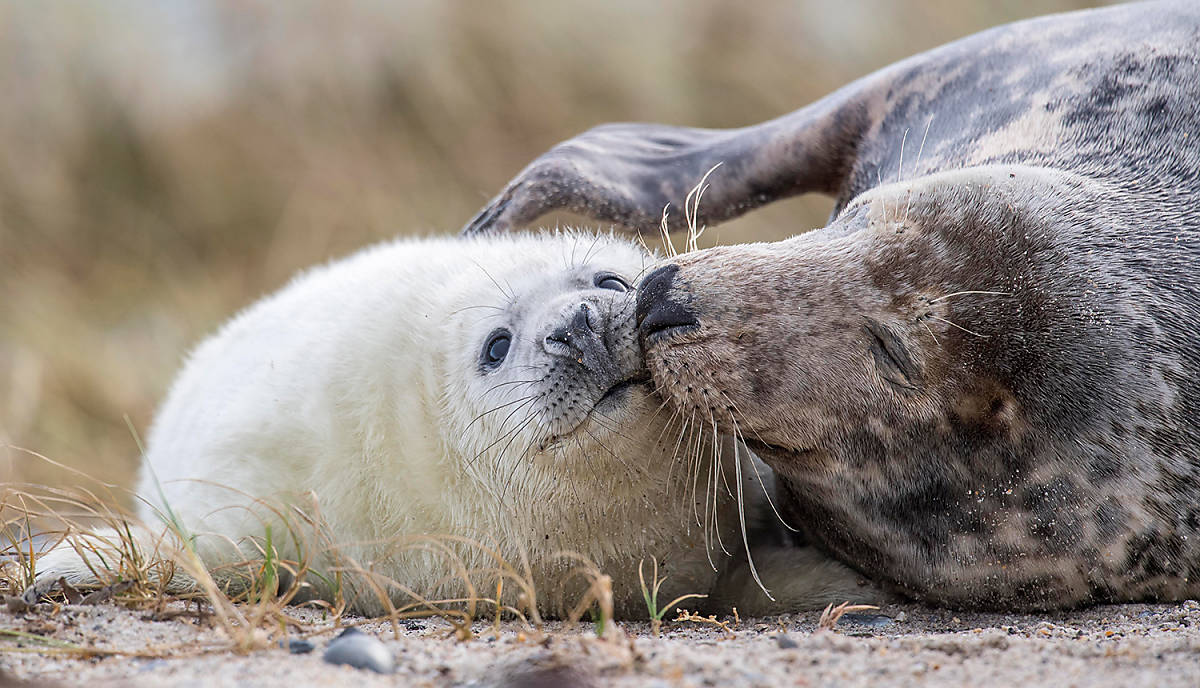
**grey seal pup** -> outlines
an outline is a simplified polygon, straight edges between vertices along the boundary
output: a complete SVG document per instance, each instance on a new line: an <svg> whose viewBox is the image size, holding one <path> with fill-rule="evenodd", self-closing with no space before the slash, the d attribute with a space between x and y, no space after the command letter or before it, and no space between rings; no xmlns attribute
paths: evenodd
<svg viewBox="0 0 1200 688"><path fill-rule="evenodd" d="M983 609L1049 609L1105 602L1180 600L1200 596L1200 220L1200 3L1173 1L1144 3L1046 17L995 28L897 63L780 119L735 130L705 130L633 124L603 126L557 146L522 172L467 228L474 232L518 224L560 207L639 229L656 226L666 202L678 203L706 170L721 162L705 198L709 223L796 193L817 191L837 197L829 226L782 242L721 247L680 255L647 277L639 293L638 318L650 370L662 395L745 442L780 475L792 518L811 543L893 590L934 604Z"/></svg>
<svg viewBox="0 0 1200 688"><path fill-rule="evenodd" d="M646 616L638 564L657 558L668 576L658 604L682 594L709 594L718 611L786 610L863 597L854 573L820 555L761 542L752 561L742 553L765 527L772 478L752 465L746 451L726 446L722 455L703 436L685 434L651 389L635 324L635 285L654 259L632 240L586 232L473 238L448 237L391 241L309 271L234 317L193 351L159 410L149 434L138 493L140 526L127 533L85 533L39 558L32 599L63 577L77 585L96 584L121 574L117 564L134 544L146 577L179 592L195 590L199 570L152 563L197 561L223 586L238 587L243 560L257 561L270 542L278 558L309 566L310 594L347 601L353 611L372 615L415 601L494 596L503 577L504 603L556 616L570 613L587 582L575 572L585 564L612 581L612 610L620 617ZM164 519L190 546L194 560L161 541ZM326 584L341 579L341 591Z"/></svg>

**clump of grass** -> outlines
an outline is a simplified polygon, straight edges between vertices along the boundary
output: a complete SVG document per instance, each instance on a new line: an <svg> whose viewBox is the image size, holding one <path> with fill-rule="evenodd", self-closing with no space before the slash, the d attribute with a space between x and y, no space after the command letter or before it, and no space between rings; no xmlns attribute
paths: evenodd
<svg viewBox="0 0 1200 688"><path fill-rule="evenodd" d="M567 617L569 622L573 624L578 622L584 613L590 613L597 637L608 639L616 639L622 637L623 633L614 621L613 604L612 578L601 572L597 566L585 557L574 553L564 553L564 555L579 562L578 566L570 571L564 581L564 585L573 578L582 577L586 582L586 587L579 601Z"/></svg>
<svg viewBox="0 0 1200 688"><path fill-rule="evenodd" d="M683 601L707 597L701 594L683 594L668 603L660 607L658 603L658 594L662 585L666 579L666 574L659 578L657 558L652 556L653 567L652 572L651 583L648 587L643 571L644 559L639 561L638 572L640 586L650 619L651 629L653 637L659 637L664 615Z"/></svg>
<svg viewBox="0 0 1200 688"><path fill-rule="evenodd" d="M7 561L0 574L0 592L17 597L37 580L37 540L49 546L71 546L87 564L100 589L91 599L151 611L159 619L186 613L168 606L195 603L198 615L209 619L229 638L226 645L203 648L161 648L150 652L156 656L227 650L245 653L268 647L290 631L317 632L287 613L286 607L296 601L325 611L339 628L347 611L366 596L377 601L384 614L354 624L387 620L399 638L402 619L436 616L451 624L451 635L463 641L473 638L471 626L484 608L490 611L497 627L505 613L539 634L543 623L539 608L539 597L527 557L519 556L519 566L507 560L498 547L457 536L412 536L395 539L392 553L433 552L446 562L446 577L434 584L434 589L462 588L464 595L434 599L352 559L330 535L315 495L309 492L305 504L282 505L259 499L247 508L263 521L262 536L227 544L249 554L244 559L208 569L197 551L196 537L167 503L157 513L161 533L115 505L115 486L103 485L106 499L84 488L50 488L10 483L0 484L0 515L5 516L0 531L7 539L0 553ZM612 580L587 559L571 552L561 555L578 563L562 583L581 575L587 582L571 615L572 622L592 608L598 635L607 638L621 635L613 619ZM66 581L59 581L48 594L71 605L86 598ZM462 556L472 550L495 565L471 570ZM495 598L478 594L475 578L495 581ZM90 654L122 653L104 648L85 648L77 651ZM316 569L316 561L328 564Z"/></svg>

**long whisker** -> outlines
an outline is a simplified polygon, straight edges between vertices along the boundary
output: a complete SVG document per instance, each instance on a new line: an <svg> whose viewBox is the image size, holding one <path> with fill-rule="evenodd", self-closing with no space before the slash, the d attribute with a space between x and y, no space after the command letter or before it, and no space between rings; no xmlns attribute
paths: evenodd
<svg viewBox="0 0 1200 688"><path fill-rule="evenodd" d="M734 441L734 448L735 480L737 484L737 495L739 523L749 569L753 578L763 592L771 601L776 601L762 581L757 571L749 544L745 517L743 487L740 455L738 449L741 443Z"/></svg>
<svg viewBox="0 0 1200 688"><path fill-rule="evenodd" d="M700 200L709 186L706 182L708 177L724 163L719 162L708 170L688 194L684 201L685 220L688 230L688 234L685 241L685 252L692 252L698 250L698 241L707 227L701 227L697 229Z"/></svg>
<svg viewBox="0 0 1200 688"><path fill-rule="evenodd" d="M512 401L502 404L483 412L475 417L464 429L463 434L470 430L473 425L485 416L513 405L527 402L532 399L536 399L537 395L522 397ZM501 423L501 427L506 422L511 415L505 418Z"/></svg>
<svg viewBox="0 0 1200 688"><path fill-rule="evenodd" d="M936 315L928 314L928 317L938 320L974 336L981 338L990 338L990 335L980 334L962 326L956 324L946 319Z"/></svg>
<svg viewBox="0 0 1200 688"><path fill-rule="evenodd" d="M542 381L541 377L536 379L522 380L512 380L498 383L490 387L483 392L483 395L488 394L498 389L506 386L524 384L534 384Z"/></svg>
<svg viewBox="0 0 1200 688"><path fill-rule="evenodd" d="M951 293L929 300L929 303L935 303L953 297L963 295L998 295L1011 296L1011 293L999 291L973 290L965 290Z"/></svg>
<svg viewBox="0 0 1200 688"><path fill-rule="evenodd" d="M927 331L933 339L935 343L941 345L938 339L932 330L924 320L918 320Z"/></svg>
<svg viewBox="0 0 1200 688"><path fill-rule="evenodd" d="M928 134L934 116L930 115L925 128L919 148L916 165L919 168L920 163ZM907 223L911 201L911 190L907 193L905 209L903 218L901 222L903 224Z"/></svg>
<svg viewBox="0 0 1200 688"><path fill-rule="evenodd" d="M715 451L714 455L715 459L712 466L711 493L712 508L710 513L712 521L712 527L718 544L722 552L727 556L733 556L724 544L718 524L719 506L719 487L718 480L725 483L728 496L733 497L732 493L729 489L728 483L720 463L720 451ZM714 424L714 445L720 447L719 439L715 434L715 422Z"/></svg>
<svg viewBox="0 0 1200 688"><path fill-rule="evenodd" d="M635 475L639 474L644 475L648 474L647 468L643 466L632 466L623 458L611 450L608 446L592 433L585 428L584 432L595 441L597 445L628 470Z"/></svg>
<svg viewBox="0 0 1200 688"><path fill-rule="evenodd" d="M517 432L534 417L538 414L532 411L511 430L502 433L498 438L478 452L467 464L472 466L477 459L481 456L510 435ZM513 415L523 407L517 406L501 424L501 429ZM531 397L525 400L527 403L537 398Z"/></svg>
<svg viewBox="0 0 1200 688"><path fill-rule="evenodd" d="M506 309L500 306L488 305L473 305L471 306L466 306L453 311L448 315L453 316L469 310L480 309L491 309L504 312Z"/></svg>
<svg viewBox="0 0 1200 688"><path fill-rule="evenodd" d="M714 424L711 459L709 471L709 479L706 488L706 520L705 524L706 542L720 541L719 523L715 485L715 481L712 477L713 473L721 472L722 445L716 433ZM713 560L711 547L706 546L706 555L711 568L717 572L717 568ZM711 489L714 496L710 503L708 496ZM708 535L709 530L716 535L715 537ZM709 417L712 422L712 415L710 410Z"/></svg>
<svg viewBox="0 0 1200 688"><path fill-rule="evenodd" d="M764 481L755 461L750 460L749 463L753 470L762 489L764 495L773 512L778 520L784 527L793 532L799 532L799 529L793 527L783 518L778 510ZM743 438L735 417L731 414L731 421L733 425L735 443L742 444Z"/></svg>
<svg viewBox="0 0 1200 688"><path fill-rule="evenodd" d="M535 412L531 412L521 424L515 428L513 432L509 433L509 439L501 449L498 454L498 462L503 459L509 448L522 430L530 424L535 419L538 414Z"/></svg>
<svg viewBox="0 0 1200 688"><path fill-rule="evenodd" d="M582 264L587 264L593 256L593 251L597 250L602 237L601 233L597 233L594 238L582 261Z"/></svg>
<svg viewBox="0 0 1200 688"><path fill-rule="evenodd" d="M637 439L623 431L617 421L609 417L605 414L597 410L593 410L591 420L611 434L631 442L636 442Z"/></svg>
<svg viewBox="0 0 1200 688"><path fill-rule="evenodd" d="M510 290L507 290L503 287L500 284L483 266L473 259L469 259L473 264L480 269L504 296L510 301L514 301L514 296L510 286Z"/></svg>
<svg viewBox="0 0 1200 688"><path fill-rule="evenodd" d="M681 458L673 454L668 457L669 465L666 479L667 489L667 497L671 498L671 492L674 486L673 479L675 468L682 463L686 464ZM679 412L672 410L672 417L667 420L655 441L655 447L664 446L662 440L664 435L671 427ZM686 476L689 475L685 470L685 482L684 495L686 499Z"/></svg>
<svg viewBox="0 0 1200 688"><path fill-rule="evenodd" d="M501 503L505 505L508 491L512 486L512 481L517 470L522 464L529 451L537 440L534 438L528 443L523 451L512 462L512 466L503 483L504 488L501 494ZM501 451L497 458L496 463L498 467L502 462L508 447L512 439ZM517 436L514 432L513 439Z"/></svg>
<svg viewBox="0 0 1200 688"><path fill-rule="evenodd" d="M770 492L767 488L767 481L762 479L762 472L758 471L758 464L751 460L750 467L754 469L754 473L758 479L758 485L762 486L762 495L767 498L767 502L770 506L770 510L774 511L776 519L789 531L796 533L800 532L798 528L792 527L784 518L775 507L775 501L770 496ZM720 394L728 404L727 410L730 414L730 420L733 425L733 442L744 443L745 438L738 424L737 415L734 415L734 407L733 402L722 390ZM750 451L749 447L745 449Z"/></svg>
<svg viewBox="0 0 1200 688"><path fill-rule="evenodd" d="M706 486L704 498L704 518L702 526L702 532L704 537L705 551L708 562L714 571L718 570L712 558L712 524L714 520L713 511L716 497L710 498L710 495L715 495L713 472L718 463L718 454L714 451L706 471Z"/></svg>

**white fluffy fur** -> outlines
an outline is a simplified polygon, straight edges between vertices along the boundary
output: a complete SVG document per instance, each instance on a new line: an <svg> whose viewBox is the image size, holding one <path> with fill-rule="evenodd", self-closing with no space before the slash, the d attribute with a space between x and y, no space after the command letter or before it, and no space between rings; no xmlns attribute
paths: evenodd
<svg viewBox="0 0 1200 688"><path fill-rule="evenodd" d="M479 352L497 321L514 315L535 323L548 299L569 293L578 275L609 269L634 283L651 258L630 242L590 235L558 234L392 241L307 273L240 313L196 349L174 384L151 429L139 493L147 502L140 514L146 524L157 524L168 507L196 537L196 550L210 569L247 557L274 518L254 500L294 505L311 513L309 493L315 495L336 554L325 552L312 563L320 571L354 562L431 598L463 594L448 557L412 545L414 535L443 535L489 595L498 563L481 548L460 543L456 537L495 545L503 558L519 567L527 559L545 611L560 611L574 600L553 597L573 563L559 554L576 551L613 577L618 614L635 614L641 605L636 573L638 560L654 556L667 561L672 583L664 593L709 591L716 579L695 514L704 515L704 477L694 495L688 469L674 457L677 435L662 436L668 425L657 399L639 387L621 404L548 450L534 451L544 430L531 421L510 442L498 441L525 413L485 412L504 403L520 409L521 383L496 387L497 378L479 374ZM95 580L74 549L61 547L39 560L41 590L62 574L79 584ZM735 504L721 489L717 530L729 551L741 550ZM346 590L358 610L377 613L383 605L367 588ZM825 601L806 599L804 582L779 604L793 608ZM274 543L285 557L297 556L276 522ZM399 588L389 591L396 602L412 601ZM714 562L728 562L714 542ZM733 485L732 457L723 461ZM186 587L192 582L177 576L172 585Z"/></svg>

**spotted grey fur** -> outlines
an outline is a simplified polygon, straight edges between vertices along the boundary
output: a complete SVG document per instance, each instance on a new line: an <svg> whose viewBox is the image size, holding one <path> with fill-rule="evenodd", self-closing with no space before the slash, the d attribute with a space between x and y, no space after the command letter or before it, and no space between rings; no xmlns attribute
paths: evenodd
<svg viewBox="0 0 1200 688"><path fill-rule="evenodd" d="M790 515L812 542L893 589L933 603L975 608L1051 608L1099 602L1184 599L1200 594L1200 274L1200 4L1176 1L1138 4L1048 17L999 27L890 66L788 116L739 130L703 130L639 124L605 125L559 145L534 162L468 225L467 232L514 226L561 207L634 228L654 228L667 201L678 207L688 189L716 162L724 163L704 201L709 224L792 194L818 190L838 199L828 227L780 243L721 247L677 257L641 292L640 308L648 362L660 390L678 407L711 416L724 431L743 433L790 491Z"/></svg>

